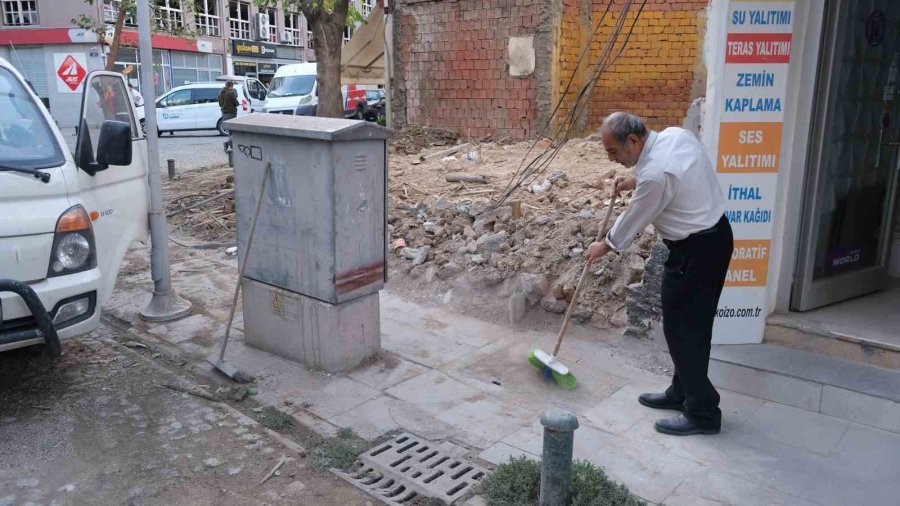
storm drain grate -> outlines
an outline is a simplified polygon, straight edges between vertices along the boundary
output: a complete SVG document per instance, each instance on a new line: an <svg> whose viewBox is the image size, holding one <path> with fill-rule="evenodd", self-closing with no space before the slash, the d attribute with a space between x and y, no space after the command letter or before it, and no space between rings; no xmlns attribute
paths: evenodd
<svg viewBox="0 0 900 506"><path fill-rule="evenodd" d="M417 495L440 499L449 505L466 496L469 491L485 477L487 470L464 459L466 450L450 442L433 443L408 433L403 433L387 442L378 445L360 456L360 460L350 473L336 472L356 486L373 494L387 504L409 504Z"/></svg>

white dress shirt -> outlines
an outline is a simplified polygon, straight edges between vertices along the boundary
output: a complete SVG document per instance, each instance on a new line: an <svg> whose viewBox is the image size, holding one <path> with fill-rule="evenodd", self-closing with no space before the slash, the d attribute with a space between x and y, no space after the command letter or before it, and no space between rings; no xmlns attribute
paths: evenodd
<svg viewBox="0 0 900 506"><path fill-rule="evenodd" d="M713 167L703 147L692 132L681 128L672 127L659 132L650 132L634 169L637 183L632 200L623 214L619 216L606 238L607 244L617 252L625 250L630 246L635 236L651 223L663 239L680 240L714 225L723 217L726 202Z"/></svg>

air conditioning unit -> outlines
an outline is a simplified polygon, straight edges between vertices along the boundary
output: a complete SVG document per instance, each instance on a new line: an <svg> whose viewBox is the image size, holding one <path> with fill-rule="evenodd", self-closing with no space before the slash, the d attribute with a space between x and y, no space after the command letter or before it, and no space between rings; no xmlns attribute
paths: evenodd
<svg viewBox="0 0 900 506"><path fill-rule="evenodd" d="M292 32L288 31L289 30L285 30L281 32L281 36L280 39L282 43L287 44L294 44L294 40Z"/></svg>
<svg viewBox="0 0 900 506"><path fill-rule="evenodd" d="M254 17L254 24L256 31L256 39L261 41L268 39L268 15L265 13L257 13Z"/></svg>

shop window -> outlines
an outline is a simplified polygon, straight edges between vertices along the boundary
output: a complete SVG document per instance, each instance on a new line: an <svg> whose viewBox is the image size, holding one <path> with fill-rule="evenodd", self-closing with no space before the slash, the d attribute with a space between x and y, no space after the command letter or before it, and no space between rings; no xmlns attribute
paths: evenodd
<svg viewBox="0 0 900 506"><path fill-rule="evenodd" d="M300 15L295 13L286 13L284 17L285 34L287 36L282 42L295 46L301 46L303 42L301 35Z"/></svg>
<svg viewBox="0 0 900 506"><path fill-rule="evenodd" d="M173 31L183 28L183 15L181 7L181 0L156 0L156 19L157 25L160 29Z"/></svg>
<svg viewBox="0 0 900 506"><path fill-rule="evenodd" d="M195 0L195 18L197 23L198 31L203 35L215 37L220 36L220 27L219 4L218 0Z"/></svg>
<svg viewBox="0 0 900 506"><path fill-rule="evenodd" d="M122 3L122 0L104 0L102 5L103 21L108 24L115 24L118 16L119 9ZM126 16L124 20L124 25L133 27L137 26L136 17L126 12Z"/></svg>
<svg viewBox="0 0 900 506"><path fill-rule="evenodd" d="M11 26L18 26L35 25L39 24L38 9L36 0L2 0L3 19L5 24Z"/></svg>
<svg viewBox="0 0 900 506"><path fill-rule="evenodd" d="M277 10L270 8L267 11L268 20L267 25L267 35L268 41L274 43L278 43L277 32Z"/></svg>
<svg viewBox="0 0 900 506"><path fill-rule="evenodd" d="M251 39L250 30L251 25L250 20L250 6L248 2L231 0L229 3L229 23L230 37L240 39Z"/></svg>

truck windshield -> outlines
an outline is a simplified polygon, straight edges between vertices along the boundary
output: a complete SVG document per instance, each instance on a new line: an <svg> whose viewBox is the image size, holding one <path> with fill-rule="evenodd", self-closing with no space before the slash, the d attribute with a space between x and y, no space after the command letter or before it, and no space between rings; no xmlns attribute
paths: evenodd
<svg viewBox="0 0 900 506"><path fill-rule="evenodd" d="M64 156L55 136L46 121L38 105L19 80L7 69L0 67L0 171L3 166L28 169L39 169L61 166L64 162Z"/></svg>
<svg viewBox="0 0 900 506"><path fill-rule="evenodd" d="M310 94L316 79L316 75L298 75L294 76L284 76L274 78L269 89L268 97L276 97L301 96Z"/></svg>

